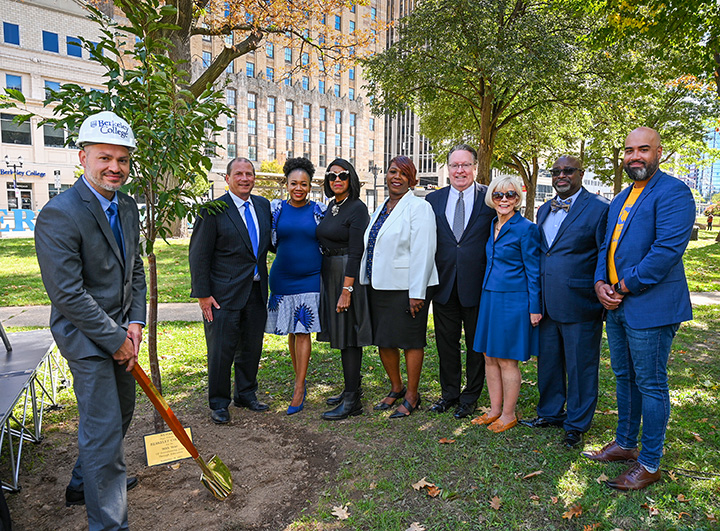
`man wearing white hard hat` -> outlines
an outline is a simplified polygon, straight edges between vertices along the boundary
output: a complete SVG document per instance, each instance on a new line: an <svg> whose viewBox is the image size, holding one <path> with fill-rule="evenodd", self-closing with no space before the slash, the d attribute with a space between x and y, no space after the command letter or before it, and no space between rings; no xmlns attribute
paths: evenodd
<svg viewBox="0 0 720 531"><path fill-rule="evenodd" d="M50 325L54 338L72 373L79 414L78 440L79 456L66 491L66 506L85 504L90 531L128 529L127 506L127 490L137 484L137 478L127 478L123 448L123 440L133 414L135 400L135 382L130 371L136 362L146 316L146 283L139 245L139 216L135 200L118 190L128 179L130 168L130 154L135 147L135 139L129 124L112 112L104 111L88 117L81 126L77 142L80 162L84 168L84 174L73 187L52 199L38 215L35 233L35 246L44 284L52 304Z"/></svg>

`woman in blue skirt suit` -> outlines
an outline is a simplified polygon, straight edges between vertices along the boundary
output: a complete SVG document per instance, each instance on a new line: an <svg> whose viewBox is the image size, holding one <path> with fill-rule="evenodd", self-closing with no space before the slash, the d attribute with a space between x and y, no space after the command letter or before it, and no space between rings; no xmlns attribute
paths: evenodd
<svg viewBox="0 0 720 531"><path fill-rule="evenodd" d="M485 199L486 203L497 211L498 217L492 222L491 233L486 246L487 262L474 345L476 352L485 352L486 378L490 401L490 411L474 420L476 424L487 424L490 430L497 433L510 429L517 424L515 409L521 385L521 375L517 361L526 361L539 350L538 325L542 317L541 310L539 264L540 237L538 226L523 217L519 211L524 198L521 182L516 178L507 176L495 180L489 185Z"/></svg>

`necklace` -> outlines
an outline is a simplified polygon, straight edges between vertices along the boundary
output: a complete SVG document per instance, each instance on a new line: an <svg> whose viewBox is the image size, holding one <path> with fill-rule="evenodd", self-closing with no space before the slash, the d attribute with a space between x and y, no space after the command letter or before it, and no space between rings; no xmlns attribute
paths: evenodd
<svg viewBox="0 0 720 531"><path fill-rule="evenodd" d="M349 197L349 195L339 203L336 203L332 205L331 212L333 216L335 216L339 213L340 207L341 206L346 202Z"/></svg>

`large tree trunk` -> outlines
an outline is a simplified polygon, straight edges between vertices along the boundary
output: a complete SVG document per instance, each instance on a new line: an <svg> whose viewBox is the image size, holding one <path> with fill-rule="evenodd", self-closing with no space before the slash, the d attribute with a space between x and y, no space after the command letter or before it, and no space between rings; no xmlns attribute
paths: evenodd
<svg viewBox="0 0 720 531"><path fill-rule="evenodd" d="M479 144L477 148L478 158L478 170L477 181L483 184L489 184L491 179L491 169L495 135L493 130L492 121L492 116L493 98L492 94L486 94L482 99L480 113L480 137Z"/></svg>

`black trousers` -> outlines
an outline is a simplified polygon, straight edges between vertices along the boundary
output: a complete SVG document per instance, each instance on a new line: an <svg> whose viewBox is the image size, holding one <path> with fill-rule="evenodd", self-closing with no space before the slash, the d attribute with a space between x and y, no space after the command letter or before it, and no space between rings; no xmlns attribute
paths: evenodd
<svg viewBox="0 0 720 531"><path fill-rule="evenodd" d="M443 399L450 401L459 399L461 403L469 404L477 401L482 391L485 377L485 363L483 354L473 351L474 339L478 316L479 306L465 307L460 304L456 282L446 304L433 303L433 311L439 359L440 381ZM465 332L466 360L466 388L461 392L462 368L462 357L460 344L463 327Z"/></svg>
<svg viewBox="0 0 720 531"><path fill-rule="evenodd" d="M244 308L236 310L213 309L213 322L204 322L208 359L208 389L209 405L212 410L229 407L231 395L231 370L234 364L235 374L234 400L236 404L245 404L256 399L258 366L261 355L267 310L261 293L260 282L253 282L252 291Z"/></svg>

